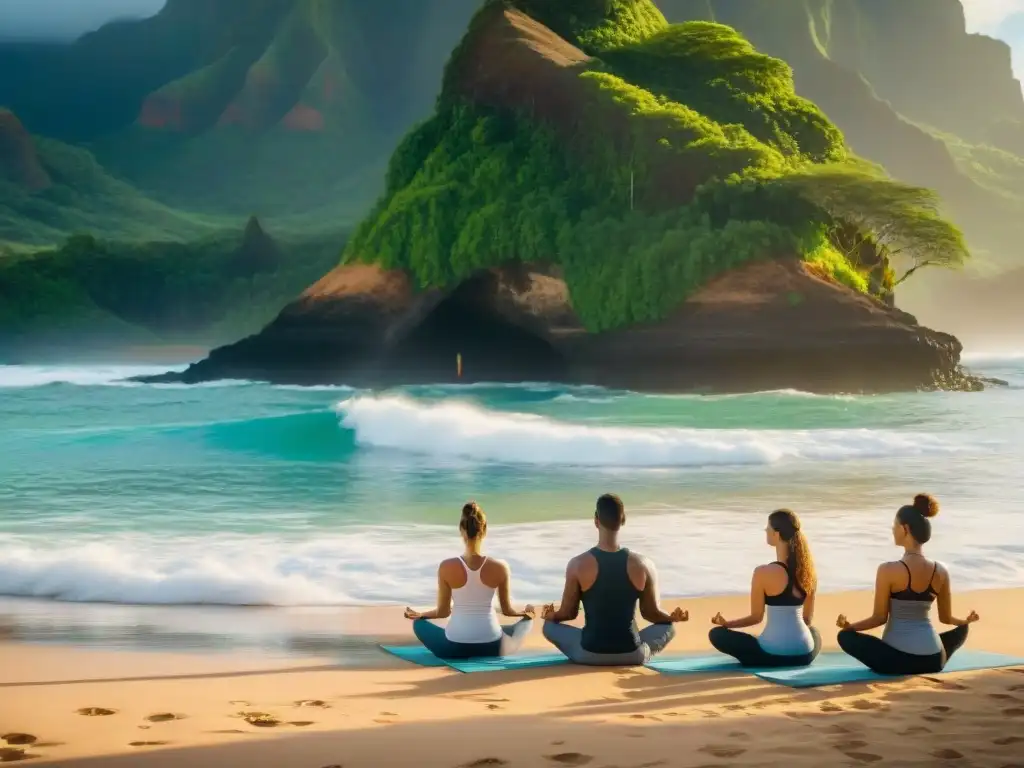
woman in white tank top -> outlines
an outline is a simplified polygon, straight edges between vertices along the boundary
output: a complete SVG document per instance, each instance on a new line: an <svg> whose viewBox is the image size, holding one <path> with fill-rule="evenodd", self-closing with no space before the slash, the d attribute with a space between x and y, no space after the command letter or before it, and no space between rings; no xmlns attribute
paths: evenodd
<svg viewBox="0 0 1024 768"><path fill-rule="evenodd" d="M482 509L473 501L463 507L459 528L465 545L463 556L442 561L438 570L438 599L436 609L422 613L407 607L404 616L414 620L413 629L420 642L438 657L448 659L493 657L512 654L519 648L532 627L533 607L528 605L522 612L512 609L510 593L510 570L504 562L488 558L480 553L487 530L486 517ZM495 595L499 598L502 615L521 619L516 623L505 628L499 624L494 606ZM449 618L447 626L442 627L433 620Z"/></svg>

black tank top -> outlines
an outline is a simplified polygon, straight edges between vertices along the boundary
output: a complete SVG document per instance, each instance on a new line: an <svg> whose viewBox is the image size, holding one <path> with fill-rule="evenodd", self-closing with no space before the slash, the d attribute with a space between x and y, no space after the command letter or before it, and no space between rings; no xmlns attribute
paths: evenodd
<svg viewBox="0 0 1024 768"><path fill-rule="evenodd" d="M635 613L640 594L629 578L627 568L629 550L624 548L614 552L608 552L595 548L589 551L597 560L598 574L594 584L581 595L585 615L585 625L582 633L581 644L584 650L594 653L606 654L629 653L639 648L641 643L635 621Z"/></svg>
<svg viewBox="0 0 1024 768"><path fill-rule="evenodd" d="M901 563L907 571L908 575L908 584L906 589L896 592L891 592L891 599L898 600L916 602L932 602L936 599L937 594L933 586L934 578L937 572L938 563L935 563L932 574L926 588L923 592L918 592L912 589L912 575L908 565L901 559Z"/></svg>
<svg viewBox="0 0 1024 768"><path fill-rule="evenodd" d="M787 584L783 592L778 595L772 596L765 594L765 604L771 606L802 606L806 601L806 596L800 587L794 584L793 576L790 572L786 563L777 561L773 564L779 565L785 569L787 573ZM799 595L794 594L794 588Z"/></svg>

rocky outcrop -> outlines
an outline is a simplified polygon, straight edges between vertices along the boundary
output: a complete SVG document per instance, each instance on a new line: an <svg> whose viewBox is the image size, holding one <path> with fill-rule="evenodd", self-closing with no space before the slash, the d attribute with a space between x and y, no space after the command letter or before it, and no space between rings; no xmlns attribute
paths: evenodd
<svg viewBox="0 0 1024 768"><path fill-rule="evenodd" d="M38 157L34 141L15 114L7 110L0 109L0 177L9 181L30 192L39 192L50 186L51 180Z"/></svg>
<svg viewBox="0 0 1024 768"><path fill-rule="evenodd" d="M240 245L233 255L230 266L232 273L238 276L249 277L260 273L273 271L279 267L284 257L276 242L265 231L256 216L252 216L247 222Z"/></svg>
<svg viewBox="0 0 1024 768"><path fill-rule="evenodd" d="M443 288L418 289L408 271L349 261L308 290L260 334L216 351L175 379L191 382L220 378L243 378L302 384L339 383L368 386L427 382L548 380L657 391L745 391L788 387L820 392L905 390L932 386L973 387L958 367L961 346L955 338L923 328L913 317L834 281L789 252L771 253L712 278L658 322L624 324L612 331L594 333L574 310L571 291L554 255L548 263L506 262L498 266L482 267ZM620 100L603 98L580 73L596 64L590 56L533 18L505 3L493 2L478 15L449 67L444 97L491 110L511 110L556 133L569 152L586 154L599 133L614 147L631 135L633 112ZM651 141L655 182L642 193L637 206L657 210L685 206L712 169L690 167L686 153L655 154L670 143L655 125ZM379 225L401 234L408 225L396 216ZM686 241L678 241L679 259L689 258ZM376 253L356 251L362 260L374 261Z"/></svg>
<svg viewBox="0 0 1024 768"><path fill-rule="evenodd" d="M450 292L415 292L405 274L362 265L339 267L305 293L260 334L219 350L185 372L161 379L192 383L224 377L306 385L332 383L372 386L425 382L555 380L648 391L748 391L791 387L814 392L907 390L934 386L973 387L974 383L958 371L960 344L955 338L920 327L913 317L822 278L794 258L753 263L710 282L664 322L598 334L588 333L573 312L567 287L555 268L518 265L482 272ZM462 354L465 369L460 379L455 365L455 354Z"/></svg>

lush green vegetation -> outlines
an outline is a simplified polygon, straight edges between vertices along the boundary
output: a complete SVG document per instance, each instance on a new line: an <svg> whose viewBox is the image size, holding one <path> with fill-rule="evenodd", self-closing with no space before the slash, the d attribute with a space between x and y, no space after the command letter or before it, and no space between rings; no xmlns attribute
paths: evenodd
<svg viewBox="0 0 1024 768"><path fill-rule="evenodd" d="M85 230L98 231L107 236L120 239L182 239L210 234L229 225L229 220L178 211L149 199L132 186L111 176L96 161L91 153L53 140L37 138L35 142L40 162L52 181L51 185L42 191L32 192L15 183L0 178L0 242L46 245L59 241L72 232Z"/></svg>
<svg viewBox="0 0 1024 768"><path fill-rule="evenodd" d="M450 79L435 116L408 135L391 158L385 195L354 234L344 257L409 270L420 286L450 286L477 270L510 261L561 263L576 311L591 330L602 330L662 318L715 275L754 259L800 255L823 274L857 290L884 295L894 283L886 254L904 249L916 256L929 236L937 237L946 249L942 261L956 264L966 255L959 231L941 217L929 192L886 180L877 169L848 157L841 134L812 103L795 96L790 69L783 62L758 54L731 29L707 22L672 26L642 23L644 2L515 0L514 5L530 10L601 56L579 79L589 113L583 123L600 127L581 130L567 143L557 129L505 111L489 111L461 102ZM615 19L626 19L615 35ZM458 66L458 50L448 71Z"/></svg>
<svg viewBox="0 0 1024 768"><path fill-rule="evenodd" d="M601 53L644 40L666 27L668 22L652 0L512 0L512 4L558 33L562 37L576 44L589 53Z"/></svg>
<svg viewBox="0 0 1024 768"><path fill-rule="evenodd" d="M626 80L640 85L653 94L689 108L724 126L741 126L762 145L772 148L786 156L821 162L843 160L846 155L842 134L814 104L795 94L790 66L783 61L757 52L750 43L730 27L706 22L693 22L666 28L639 42L626 45L602 55L603 59Z"/></svg>
<svg viewBox="0 0 1024 768"><path fill-rule="evenodd" d="M125 243L101 241L85 234L69 238L60 248L24 253L0 250L0 350L35 339L66 338L70 335L126 341L136 339L217 343L236 339L261 328L287 303L334 265L342 236L283 241L277 264L262 263L240 248L240 238L222 236L185 243L175 242Z"/></svg>

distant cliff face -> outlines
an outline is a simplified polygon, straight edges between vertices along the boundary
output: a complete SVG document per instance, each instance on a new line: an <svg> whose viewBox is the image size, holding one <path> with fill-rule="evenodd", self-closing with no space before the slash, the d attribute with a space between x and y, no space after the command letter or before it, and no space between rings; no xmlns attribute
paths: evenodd
<svg viewBox="0 0 1024 768"><path fill-rule="evenodd" d="M0 179L11 182L29 192L38 192L50 186L51 182L39 159L33 140L16 115L8 110L0 109Z"/></svg>
<svg viewBox="0 0 1024 768"><path fill-rule="evenodd" d="M0 78L0 100L22 113L32 130L66 140L90 139L135 123L143 128L195 134L217 127L236 126L258 131L277 126L296 131L320 131L330 126L336 114L357 109L384 130L402 130L430 109L445 59L480 2L474 0L220 0L169 0L161 14L146 20L111 24L70 46L30 45L0 46L0 71L16 73L12 78Z"/></svg>

